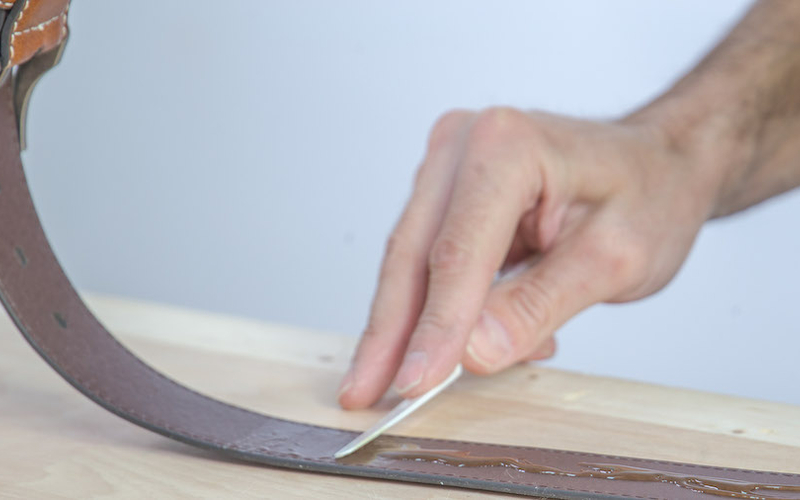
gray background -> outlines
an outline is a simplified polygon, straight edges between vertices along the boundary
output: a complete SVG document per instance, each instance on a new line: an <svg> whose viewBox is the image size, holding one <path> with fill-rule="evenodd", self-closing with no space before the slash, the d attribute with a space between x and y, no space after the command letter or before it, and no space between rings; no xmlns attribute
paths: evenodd
<svg viewBox="0 0 800 500"><path fill-rule="evenodd" d="M24 154L34 194L48 233L74 281L84 290L116 294L358 335L366 316L385 239L404 202L431 123L447 108L507 104L593 117L615 116L654 96L699 58L743 12L749 2L644 2L415 1L394 2L297 0L290 2L74 2L71 11L72 37L62 65L42 82L31 105L30 151ZM594 307L559 332L560 350L552 366L797 403L800 309L797 303L800 195L796 192L724 221L709 224L677 279L656 297L631 305Z"/></svg>

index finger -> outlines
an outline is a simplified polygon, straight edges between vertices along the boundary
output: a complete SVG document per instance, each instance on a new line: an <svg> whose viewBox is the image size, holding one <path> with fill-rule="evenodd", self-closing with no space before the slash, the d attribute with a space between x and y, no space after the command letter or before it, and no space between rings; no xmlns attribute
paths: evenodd
<svg viewBox="0 0 800 500"><path fill-rule="evenodd" d="M389 241L368 323L358 347L350 370L343 380L338 400L344 408L362 408L370 405L380 398L392 382L405 352L408 340L420 314L426 293L427 279L426 259L439 228L452 190L454 174L467 124L472 118L472 112L456 111L444 115L433 128L426 156L418 172L413 193Z"/></svg>
<svg viewBox="0 0 800 500"><path fill-rule="evenodd" d="M478 317L495 273L499 268L513 239L521 214L536 200L541 181L521 164L535 156L527 132L527 118L520 111L495 109L480 115L475 121L470 135L468 147L459 167L450 203L446 210L442 225L430 252L427 297L400 369L394 381L395 389L405 397L414 397L425 392L443 380L463 357L468 337Z"/></svg>

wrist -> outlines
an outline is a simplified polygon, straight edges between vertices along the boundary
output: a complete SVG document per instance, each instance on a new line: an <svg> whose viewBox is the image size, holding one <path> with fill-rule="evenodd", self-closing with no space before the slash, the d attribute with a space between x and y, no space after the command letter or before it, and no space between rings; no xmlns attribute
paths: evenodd
<svg viewBox="0 0 800 500"><path fill-rule="evenodd" d="M742 189L746 175L754 161L757 133L735 118L728 104L733 96L726 96L724 90L712 84L706 86L700 82L692 85L691 91L685 91L680 84L659 99L623 118L623 122L646 127L653 131L666 153L676 159L676 164L688 170L693 184L691 194L699 199L699 207L705 220L733 213L742 208Z"/></svg>

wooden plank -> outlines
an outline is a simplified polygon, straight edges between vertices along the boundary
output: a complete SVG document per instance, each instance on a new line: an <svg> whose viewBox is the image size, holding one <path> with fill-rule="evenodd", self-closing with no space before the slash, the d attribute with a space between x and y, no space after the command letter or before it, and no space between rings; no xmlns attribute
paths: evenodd
<svg viewBox="0 0 800 500"><path fill-rule="evenodd" d="M466 376L433 402L394 429L395 433L548 447L738 467L800 472L800 407L566 372L529 365L489 378ZM29 347L6 318L0 320L0 462L0 495L12 498L153 498L217 498L234 496L238 498L479 498L477 492L289 471L229 461L144 431L98 408L59 378ZM278 416L311 423L363 430L396 401L388 398L375 409L344 413L335 404L335 390L356 339L122 299L89 296L90 304L100 317L129 347L169 375L214 397Z"/></svg>

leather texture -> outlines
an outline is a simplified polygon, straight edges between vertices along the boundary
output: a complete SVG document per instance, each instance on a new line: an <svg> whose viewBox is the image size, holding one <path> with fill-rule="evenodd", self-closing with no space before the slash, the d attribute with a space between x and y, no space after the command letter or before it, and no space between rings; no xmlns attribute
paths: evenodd
<svg viewBox="0 0 800 500"><path fill-rule="evenodd" d="M12 22L5 24L2 34L2 45L3 49L0 53L4 67L16 66L30 60L36 53L53 49L67 37L67 17L69 6L69 0L0 0L0 9L9 9Z"/></svg>
<svg viewBox="0 0 800 500"><path fill-rule="evenodd" d="M185 387L149 367L118 342L89 311L72 286L53 253L39 221L28 190L19 153L18 132L12 95L13 78L7 78L0 89L0 300L21 332L33 347L65 380L99 405L133 423L173 439L240 459L293 469L479 489L541 497L569 499L577 498L702 499L709 494L698 493L696 484L729 485L746 493L723 496L738 498L775 498L800 499L800 475L735 469L527 447L386 435L356 454L340 461L332 458L333 453L355 436L355 432L304 424L263 415L217 401ZM595 463L607 468L627 468L658 472L629 480L607 474L593 478L581 473ZM444 450L468 456L473 463L456 464L445 460L426 460L398 457L397 453L424 453L432 450ZM531 472L525 464L566 472L562 474ZM776 485L778 490L764 490L757 485ZM64 2L54 1L51 14Z"/></svg>

